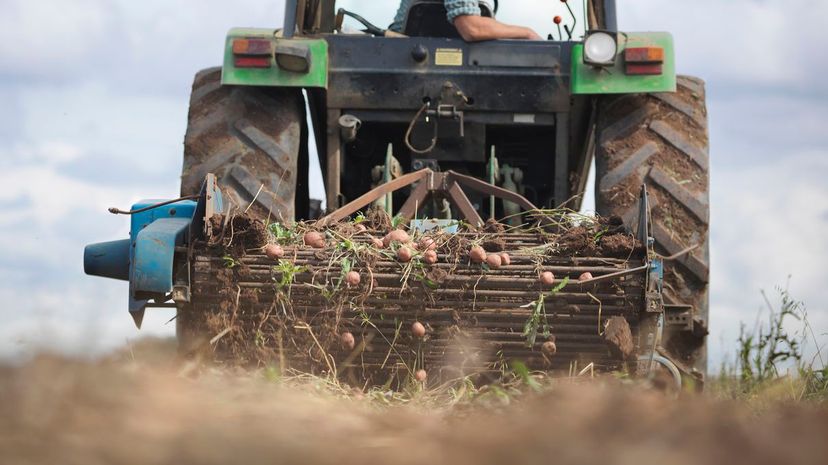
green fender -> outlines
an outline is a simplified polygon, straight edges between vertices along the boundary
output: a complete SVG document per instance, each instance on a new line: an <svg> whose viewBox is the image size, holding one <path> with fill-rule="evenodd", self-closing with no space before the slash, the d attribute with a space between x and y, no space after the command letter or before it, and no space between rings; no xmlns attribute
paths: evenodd
<svg viewBox="0 0 828 465"><path fill-rule="evenodd" d="M286 39L278 36L278 31L271 29L245 28L235 28L230 30L226 39L224 61L222 69L222 85L259 86L313 88L327 88L328 80L328 45L324 39L306 38L298 38ZM272 66L268 68L236 68L233 51L233 41L237 39L266 39L272 41L274 51L278 46L286 45L308 49L311 57L309 69L305 72L293 72L281 69L271 56Z"/></svg>
<svg viewBox="0 0 828 465"><path fill-rule="evenodd" d="M672 35L665 32L633 32L631 33L619 33L619 53L613 66L598 68L584 63L584 47L581 42L573 47L572 51L571 94L611 94L665 92L676 92L675 54ZM627 48L657 46L664 48L663 74L656 76L634 76L626 75L623 51Z"/></svg>

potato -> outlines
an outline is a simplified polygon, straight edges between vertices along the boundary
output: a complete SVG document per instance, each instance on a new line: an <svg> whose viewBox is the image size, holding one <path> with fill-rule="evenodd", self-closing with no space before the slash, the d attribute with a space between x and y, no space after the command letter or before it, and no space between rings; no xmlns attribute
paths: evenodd
<svg viewBox="0 0 828 465"><path fill-rule="evenodd" d="M324 235L318 232L310 231L305 233L303 237L303 241L305 245L314 248L325 248L325 240Z"/></svg>
<svg viewBox="0 0 828 465"><path fill-rule="evenodd" d="M502 266L509 266L511 263L511 259L509 254L505 252L500 253L500 254Z"/></svg>
<svg viewBox="0 0 828 465"><path fill-rule="evenodd" d="M556 354L557 350L557 349L556 345L554 341L547 341L545 342L544 342L541 349L543 353L547 356L552 356Z"/></svg>
<svg viewBox="0 0 828 465"><path fill-rule="evenodd" d="M355 339L354 335L350 332L345 332L340 335L340 342L344 350L353 350L355 347Z"/></svg>
<svg viewBox="0 0 828 465"><path fill-rule="evenodd" d="M267 244L264 249L265 255L269 258L274 260L282 258L284 255L284 250L280 245L276 244Z"/></svg>
<svg viewBox="0 0 828 465"><path fill-rule="evenodd" d="M411 329L413 336L419 339L424 337L426 333L426 329L424 325L422 323L418 322L414 322L411 327Z"/></svg>
<svg viewBox="0 0 828 465"><path fill-rule="evenodd" d="M502 261L501 256L498 254L489 254L486 259L486 262L490 269L497 269L501 267Z"/></svg>
<svg viewBox="0 0 828 465"><path fill-rule="evenodd" d="M427 373L425 370L421 369L415 373L415 379L419 382L425 382L427 379Z"/></svg>
<svg viewBox="0 0 828 465"><path fill-rule="evenodd" d="M428 264L432 265L437 263L438 259L438 257L436 251L432 250L426 250L423 254L423 261L427 264Z"/></svg>
<svg viewBox="0 0 828 465"><path fill-rule="evenodd" d="M470 249L469 253L469 257L472 263L476 263L479 264L485 262L487 258L487 254L483 248L479 246L475 246Z"/></svg>
<svg viewBox="0 0 828 465"><path fill-rule="evenodd" d="M579 281L587 281L593 279L593 276L591 272L585 272L579 276Z"/></svg>
<svg viewBox="0 0 828 465"><path fill-rule="evenodd" d="M410 236L404 231L399 229L395 229L387 234L383 239L383 243L385 247L389 246L394 243L408 244L411 240Z"/></svg>
<svg viewBox="0 0 828 465"><path fill-rule="evenodd" d="M357 224L356 226L356 230L358 233L362 233L367 231L367 227L365 225L361 224Z"/></svg>
<svg viewBox="0 0 828 465"><path fill-rule="evenodd" d="M345 279L346 283L350 286L357 286L361 283L361 278L360 274L356 271L349 271L346 275Z"/></svg>
<svg viewBox="0 0 828 465"><path fill-rule="evenodd" d="M548 271L544 271L546 272L541 273L540 278L539 278L542 285L546 286L550 286L554 285L554 282L555 278L553 273Z"/></svg>
<svg viewBox="0 0 828 465"><path fill-rule="evenodd" d="M410 262L413 256L413 252L408 246L403 246L398 249L397 253L397 257L399 261L405 263Z"/></svg>
<svg viewBox="0 0 828 465"><path fill-rule="evenodd" d="M383 240L375 237L371 238L372 245L376 248L380 249L384 248L384 245Z"/></svg>
<svg viewBox="0 0 828 465"><path fill-rule="evenodd" d="M432 238L428 237L424 237L420 242L420 249L425 251L430 250L436 250L437 246L436 242Z"/></svg>

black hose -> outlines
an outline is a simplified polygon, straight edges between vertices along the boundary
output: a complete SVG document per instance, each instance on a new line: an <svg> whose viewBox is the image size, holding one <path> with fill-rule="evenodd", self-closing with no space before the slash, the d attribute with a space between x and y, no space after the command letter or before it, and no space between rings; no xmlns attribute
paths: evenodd
<svg viewBox="0 0 828 465"><path fill-rule="evenodd" d="M411 142L411 136L416 123L424 111L430 106L430 102L426 102L415 115L409 125L404 137L404 142L407 148L413 153L422 155L431 152L434 148L436 146L438 134L437 129L437 120L434 121L434 132L432 140L429 146L424 149L416 149Z"/></svg>
<svg viewBox="0 0 828 465"><path fill-rule="evenodd" d="M121 210L115 207L108 208L109 213L116 214L131 215L144 212L150 210L164 206L181 201L186 200L194 200L200 198L200 195L188 195L190 196L185 196L175 199L162 202L155 204L142 208L134 210L126 211Z"/></svg>

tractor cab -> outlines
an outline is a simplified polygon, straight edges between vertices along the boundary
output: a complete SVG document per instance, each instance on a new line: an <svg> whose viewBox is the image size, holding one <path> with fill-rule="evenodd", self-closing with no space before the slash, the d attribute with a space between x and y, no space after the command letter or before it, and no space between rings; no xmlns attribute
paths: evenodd
<svg viewBox="0 0 828 465"><path fill-rule="evenodd" d="M411 37L433 37L460 38L458 31L447 19L447 11L443 0L414 0L410 6L404 22L404 26L401 32L405 35ZM480 15L486 17L494 17L495 11L484 2L479 2Z"/></svg>

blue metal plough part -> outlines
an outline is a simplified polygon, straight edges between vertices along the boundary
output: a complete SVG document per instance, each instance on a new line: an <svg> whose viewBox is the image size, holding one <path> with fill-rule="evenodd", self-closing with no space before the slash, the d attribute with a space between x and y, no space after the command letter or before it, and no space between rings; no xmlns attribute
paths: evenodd
<svg viewBox="0 0 828 465"><path fill-rule="evenodd" d="M157 307L175 307L174 301L189 299L187 286L175 286L177 270L188 270L187 266L179 267L188 260L188 249L196 238L210 237L212 225L209 219L223 213L223 200L214 175L208 174L205 179L200 193L195 200L183 200L172 202L161 200L142 200L133 205L129 212L112 211L131 215L130 238L87 245L84 252L84 268L85 274L129 281L128 309L139 329L147 306Z"/></svg>

